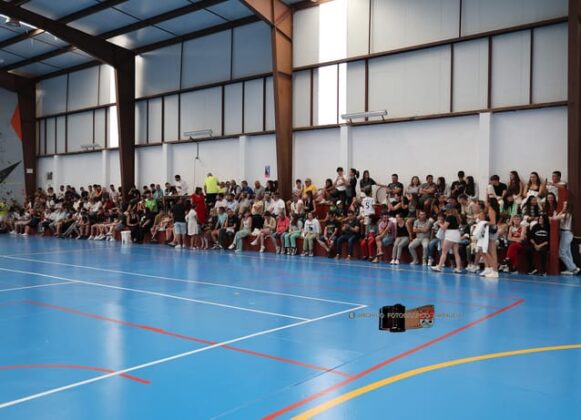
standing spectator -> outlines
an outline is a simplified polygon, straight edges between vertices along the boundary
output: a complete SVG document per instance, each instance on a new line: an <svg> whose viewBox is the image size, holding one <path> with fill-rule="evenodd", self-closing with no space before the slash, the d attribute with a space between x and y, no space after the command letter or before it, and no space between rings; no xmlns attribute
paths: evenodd
<svg viewBox="0 0 581 420"><path fill-rule="evenodd" d="M449 205L445 213L446 217L443 223L441 222L438 223L441 229L445 231L441 254L439 263L435 266L431 267L433 271L440 272L446 261L449 251L452 250L455 258L456 266L454 270L455 273L462 273L462 264L459 252L459 244L461 240L460 227L461 219L456 208Z"/></svg>
<svg viewBox="0 0 581 420"><path fill-rule="evenodd" d="M572 223L573 207L572 203L566 202L564 204L563 210L551 219L560 221L560 240L559 255L567 270L561 272L561 274L568 275L576 275L581 271L579 267L576 266L573 260L571 249L571 244L573 239L572 228Z"/></svg>
<svg viewBox="0 0 581 420"><path fill-rule="evenodd" d="M197 219L200 225L204 225L206 223L207 215L207 207L205 199L202 188L196 186L194 194L191 196L191 200L194 207L197 215Z"/></svg>
<svg viewBox="0 0 581 420"><path fill-rule="evenodd" d="M351 204L356 196L356 191L357 181L359 177L359 171L351 167L347 180L346 191L346 199L348 204Z"/></svg>
<svg viewBox="0 0 581 420"><path fill-rule="evenodd" d="M197 213L195 208L195 204L190 208L188 210L189 205L186 206L186 211L187 234L190 238L190 246L192 250L199 248L196 244L196 239L201 237L200 232L200 227Z"/></svg>
<svg viewBox="0 0 581 420"><path fill-rule="evenodd" d="M180 249L185 246L184 240L184 236L187 232L186 217L186 208L183 199L179 198L173 206L171 210L172 215L174 224L174 231L175 237L174 241L176 249Z"/></svg>
<svg viewBox="0 0 581 420"><path fill-rule="evenodd" d="M360 191L370 196L372 195L372 189L373 185L377 185L376 184L375 180L370 177L370 174L368 170L364 170L363 173L362 177L359 183L360 185Z"/></svg>
<svg viewBox="0 0 581 420"><path fill-rule="evenodd" d="M378 228L377 217L375 214L371 214L368 219L365 225L365 237L361 240L360 244L361 250L361 258L364 260L373 260L376 252L376 237L378 233Z"/></svg>
<svg viewBox="0 0 581 420"><path fill-rule="evenodd" d="M346 204L346 190L348 182L345 176L344 177L344 172L342 167L338 167L336 171L337 175L333 183L334 189L335 187L336 198Z"/></svg>
<svg viewBox="0 0 581 420"><path fill-rule="evenodd" d="M204 191L208 207L214 207L214 202L215 204L217 194L220 192L220 188L219 181L212 173L208 173L206 178L204 181Z"/></svg>
<svg viewBox="0 0 581 420"><path fill-rule="evenodd" d="M397 266L400 262L401 255L406 246L410 243L411 234L405 221L405 220L399 212L396 216L396 237L393 245L392 252L392 259L390 263Z"/></svg>
<svg viewBox="0 0 581 420"><path fill-rule="evenodd" d="M183 180L182 180L180 175L175 175L174 180L175 178L175 187L177 191L178 195L184 196L189 194L189 187L187 183Z"/></svg>

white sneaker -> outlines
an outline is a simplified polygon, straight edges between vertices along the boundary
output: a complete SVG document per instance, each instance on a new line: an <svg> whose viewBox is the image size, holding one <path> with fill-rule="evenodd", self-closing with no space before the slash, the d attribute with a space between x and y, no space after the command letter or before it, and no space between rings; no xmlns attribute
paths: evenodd
<svg viewBox="0 0 581 420"><path fill-rule="evenodd" d="M176 249L181 249L182 247L182 245L177 245L173 248Z"/></svg>
<svg viewBox="0 0 581 420"><path fill-rule="evenodd" d="M433 258L429 258L428 261L427 265L430 266L432 266L434 261Z"/></svg>
<svg viewBox="0 0 581 420"><path fill-rule="evenodd" d="M251 245L254 246L258 245L258 240L255 240L251 242Z"/></svg>
<svg viewBox="0 0 581 420"><path fill-rule="evenodd" d="M10 234L13 235L17 234L17 232L15 231L10 231Z"/></svg>
<svg viewBox="0 0 581 420"><path fill-rule="evenodd" d="M265 246L261 246L259 252L263 253L265 250Z"/></svg>
<svg viewBox="0 0 581 420"><path fill-rule="evenodd" d="M484 276L483 277L492 272L491 268L490 267L486 267L483 271L479 273L480 276Z"/></svg>
<svg viewBox="0 0 581 420"><path fill-rule="evenodd" d="M276 254L280 254L281 252L281 248L280 247L276 247Z"/></svg>
<svg viewBox="0 0 581 420"><path fill-rule="evenodd" d="M580 273L581 272L581 268L578 267L571 272L573 274L571 275L576 275Z"/></svg>
<svg viewBox="0 0 581 420"><path fill-rule="evenodd" d="M396 260L394 259L393 258L390 262L391 265L394 265Z"/></svg>
<svg viewBox="0 0 581 420"><path fill-rule="evenodd" d="M396 259L394 263L395 265L399 265L399 263L400 263L398 259Z"/></svg>
<svg viewBox="0 0 581 420"><path fill-rule="evenodd" d="M439 265L435 265L430 267L432 271L439 272L441 272L442 271L440 266Z"/></svg>
<svg viewBox="0 0 581 420"><path fill-rule="evenodd" d="M499 277L499 276L498 272L494 271L491 271L484 276L485 278L494 279L498 279Z"/></svg>
<svg viewBox="0 0 581 420"><path fill-rule="evenodd" d="M24 233L20 236L28 236L28 234L26 233Z"/></svg>
<svg viewBox="0 0 581 420"><path fill-rule="evenodd" d="M233 242L228 248L229 250L233 250L235 248L235 244Z"/></svg>
<svg viewBox="0 0 581 420"><path fill-rule="evenodd" d="M93 240L96 238L93 236L89 236L88 240Z"/></svg>

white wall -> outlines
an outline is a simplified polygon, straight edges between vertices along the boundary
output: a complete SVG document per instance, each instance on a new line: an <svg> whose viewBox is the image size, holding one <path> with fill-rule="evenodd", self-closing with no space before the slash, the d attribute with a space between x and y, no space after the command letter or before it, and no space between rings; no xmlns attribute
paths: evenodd
<svg viewBox="0 0 581 420"><path fill-rule="evenodd" d="M293 139L293 179L310 177L315 185L319 187L323 185L326 178L333 178L340 159L339 148L340 129L325 129L323 130L315 130L296 132Z"/></svg>
<svg viewBox="0 0 581 420"><path fill-rule="evenodd" d="M565 179L567 172L567 107L554 108L493 114L492 118L491 139L491 172L498 173L501 178L506 179L510 170L514 169L518 171L522 178L527 179L530 171L537 171L541 177L546 178L555 170L561 170Z"/></svg>

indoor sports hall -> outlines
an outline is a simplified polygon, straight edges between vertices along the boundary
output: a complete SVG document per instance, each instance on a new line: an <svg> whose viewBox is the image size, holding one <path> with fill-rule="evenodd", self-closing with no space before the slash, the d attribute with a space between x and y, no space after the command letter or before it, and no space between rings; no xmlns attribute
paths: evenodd
<svg viewBox="0 0 581 420"><path fill-rule="evenodd" d="M581 39L581 0L2 0L0 8L0 419L375 419L379 418L484 419L569 419L581 417Z"/></svg>

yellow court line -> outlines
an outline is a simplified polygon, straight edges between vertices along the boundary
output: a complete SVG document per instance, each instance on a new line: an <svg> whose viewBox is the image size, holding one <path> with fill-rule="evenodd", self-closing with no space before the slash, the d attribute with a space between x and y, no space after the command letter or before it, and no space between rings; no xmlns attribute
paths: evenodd
<svg viewBox="0 0 581 420"><path fill-rule="evenodd" d="M364 394L405 379L428 372L445 368L479 361L541 352L567 350L574 349L581 349L581 344L568 345L523 349L505 352L493 353L448 361L410 370L384 379L370 384L344 394L308 410L292 418L294 420L302 420L309 419L323 412Z"/></svg>

